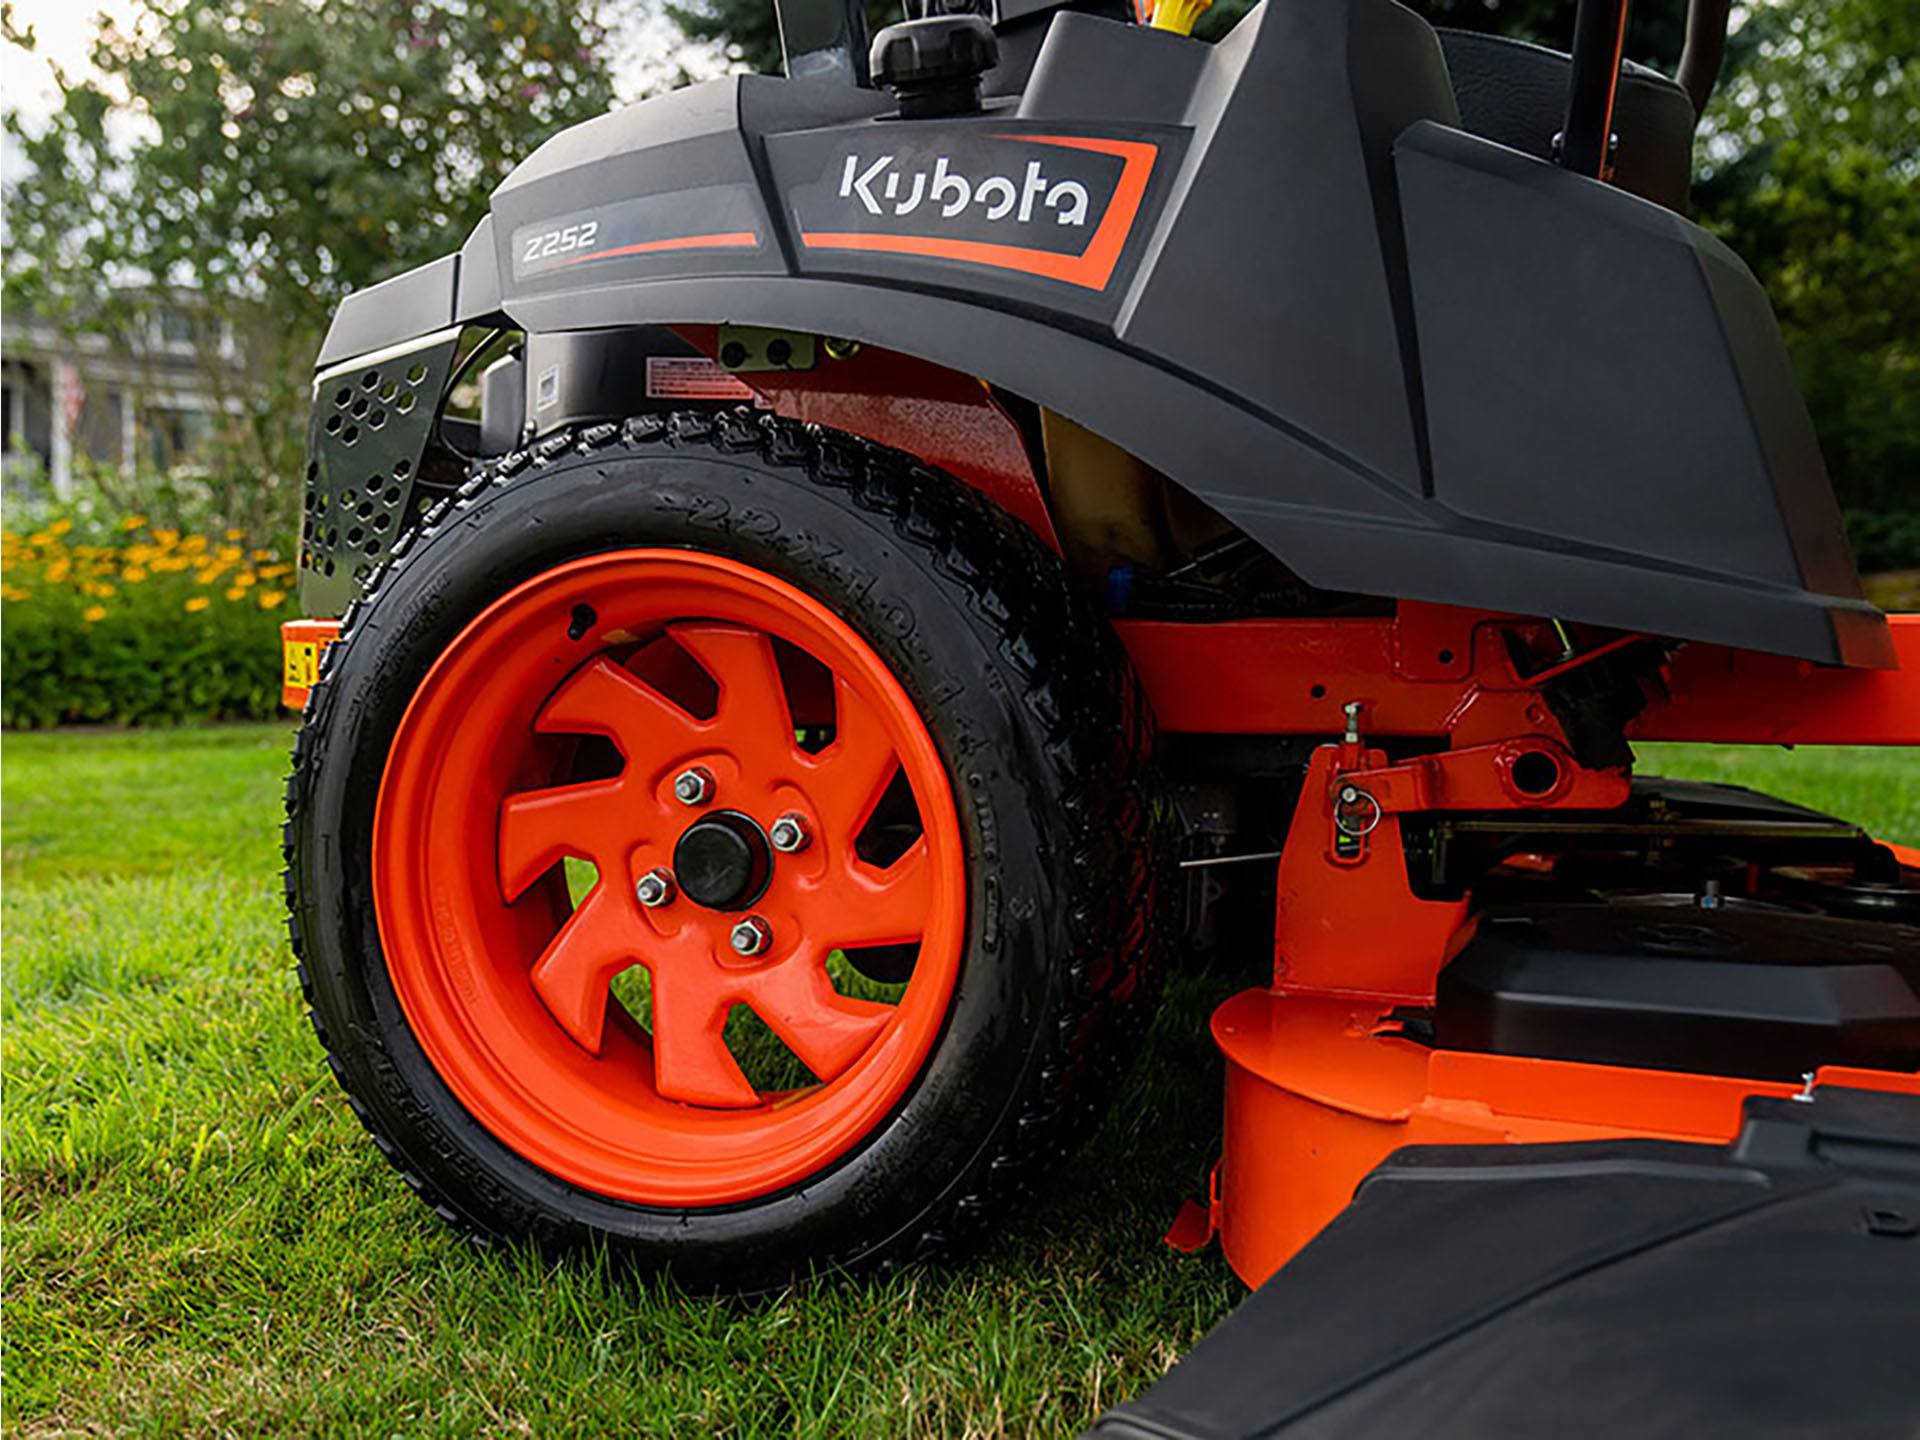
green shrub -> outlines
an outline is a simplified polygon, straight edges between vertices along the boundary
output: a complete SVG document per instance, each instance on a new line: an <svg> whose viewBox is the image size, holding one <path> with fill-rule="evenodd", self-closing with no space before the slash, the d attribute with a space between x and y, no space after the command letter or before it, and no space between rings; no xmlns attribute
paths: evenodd
<svg viewBox="0 0 1920 1440"><path fill-rule="evenodd" d="M271 717L279 713L280 667L279 624L297 614L292 594L293 567L266 550L248 547L237 530L218 540L148 527L143 517L132 516L97 544L74 543L71 520L60 519L27 536L6 532L0 556L0 717L9 728L37 728L69 723L160 724Z"/></svg>

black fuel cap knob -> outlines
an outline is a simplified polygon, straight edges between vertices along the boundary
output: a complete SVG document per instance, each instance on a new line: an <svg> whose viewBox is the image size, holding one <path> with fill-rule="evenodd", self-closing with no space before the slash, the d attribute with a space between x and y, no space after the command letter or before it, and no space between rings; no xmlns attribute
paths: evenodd
<svg viewBox="0 0 1920 1440"><path fill-rule="evenodd" d="M903 119L927 118L978 112L981 107L981 76L998 63L997 39L989 23L979 14L934 15L888 25L875 36L870 53L870 68L874 81L894 94Z"/></svg>

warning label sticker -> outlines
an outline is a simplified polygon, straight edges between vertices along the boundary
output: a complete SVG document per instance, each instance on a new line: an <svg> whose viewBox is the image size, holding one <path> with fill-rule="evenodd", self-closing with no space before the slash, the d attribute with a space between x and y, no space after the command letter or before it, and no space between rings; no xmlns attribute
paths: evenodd
<svg viewBox="0 0 1920 1440"><path fill-rule="evenodd" d="M717 400L768 404L750 386L712 360L702 357L648 357L646 361L645 392L649 399Z"/></svg>

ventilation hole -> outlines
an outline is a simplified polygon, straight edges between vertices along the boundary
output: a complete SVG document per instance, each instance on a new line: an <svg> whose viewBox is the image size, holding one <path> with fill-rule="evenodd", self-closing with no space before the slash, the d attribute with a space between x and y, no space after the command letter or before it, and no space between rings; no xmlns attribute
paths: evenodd
<svg viewBox="0 0 1920 1440"><path fill-rule="evenodd" d="M352 396L352 391L350 387L342 387L335 393L334 404L338 407L345 407L349 402Z"/></svg>
<svg viewBox="0 0 1920 1440"><path fill-rule="evenodd" d="M1553 790L1560 780L1560 765L1552 755L1539 751L1530 751L1522 754L1513 761L1510 774L1514 785L1522 794L1537 796L1546 794Z"/></svg>
<svg viewBox="0 0 1920 1440"><path fill-rule="evenodd" d="M854 849L859 858L869 864L884 868L897 862L924 832L911 789L903 770L897 768L868 820L855 840Z"/></svg>
<svg viewBox="0 0 1920 1440"><path fill-rule="evenodd" d="M359 544L363 538L364 532L358 527L354 527L349 530L347 534L347 542L350 546Z"/></svg>
<svg viewBox="0 0 1920 1440"><path fill-rule="evenodd" d="M324 562L323 573L329 577L333 576L336 572L336 564L334 560L330 558Z"/></svg>
<svg viewBox="0 0 1920 1440"><path fill-rule="evenodd" d="M835 731L836 715L832 672L809 653L775 636L773 643L776 664L788 704L797 742L804 751L816 754L830 744Z"/></svg>
<svg viewBox="0 0 1920 1440"><path fill-rule="evenodd" d="M404 479L411 473L412 461L402 458L393 465L393 473L396 479Z"/></svg>
<svg viewBox="0 0 1920 1440"><path fill-rule="evenodd" d="M380 384L381 376L377 370L370 370L363 375L361 383L364 389L373 390Z"/></svg>
<svg viewBox="0 0 1920 1440"><path fill-rule="evenodd" d="M595 735L578 737L570 762L561 778L568 783L578 783L616 778L623 772L625 762L617 746L609 737Z"/></svg>
<svg viewBox="0 0 1920 1440"><path fill-rule="evenodd" d="M370 401L363 397L356 400L351 407L351 413L357 418L366 415L370 407Z"/></svg>
<svg viewBox="0 0 1920 1440"><path fill-rule="evenodd" d="M364 520L370 517L373 513L374 507L372 501L366 501L357 507L356 513L359 518Z"/></svg>
<svg viewBox="0 0 1920 1440"><path fill-rule="evenodd" d="M584 638L597 622L596 612L588 605L580 604L573 607L568 632L568 639L576 642Z"/></svg>
<svg viewBox="0 0 1920 1440"><path fill-rule="evenodd" d="M398 391L398 384L391 380L387 380L380 387L378 393L380 399L384 402L390 402Z"/></svg>
<svg viewBox="0 0 1920 1440"><path fill-rule="evenodd" d="M371 572L371 567L363 562L355 565L352 573L355 581L364 581Z"/></svg>
<svg viewBox="0 0 1920 1440"><path fill-rule="evenodd" d="M401 497L401 489L398 485L387 488L382 497L383 502L389 506L397 505Z"/></svg>
<svg viewBox="0 0 1920 1440"><path fill-rule="evenodd" d="M307 479L310 483L316 481L318 477L319 468L317 462L310 462L307 467L306 474Z"/></svg>
<svg viewBox="0 0 1920 1440"><path fill-rule="evenodd" d="M624 1020L647 1034L651 1034L650 974L643 965L634 965L613 978L610 989L616 1005L610 1009L610 1017L616 1025ZM585 863L568 860L568 888L572 892L574 883L573 866ZM575 903L584 898L585 891L580 891ZM585 866L591 872L593 867Z"/></svg>
<svg viewBox="0 0 1920 1440"><path fill-rule="evenodd" d="M362 548L369 557L377 556L381 550L381 545L378 537L369 537Z"/></svg>
<svg viewBox="0 0 1920 1440"><path fill-rule="evenodd" d="M427 367L424 363L416 362L406 373L407 381L414 385L419 385L426 377L428 372Z"/></svg>
<svg viewBox="0 0 1920 1440"><path fill-rule="evenodd" d="M330 548L337 548L339 540L339 532L337 528L332 528L327 533L325 544Z"/></svg>
<svg viewBox="0 0 1920 1440"><path fill-rule="evenodd" d="M723 1032L723 1041L751 1085L758 1091L773 1092L796 1090L818 1084L817 1078L766 1023L748 1006L738 1003L730 1010Z"/></svg>
<svg viewBox="0 0 1920 1440"><path fill-rule="evenodd" d="M350 488L342 491L338 498L339 503L342 508L350 508L356 502L357 492Z"/></svg>
<svg viewBox="0 0 1920 1440"><path fill-rule="evenodd" d="M899 944L863 947L836 953L829 959L828 970L838 992L851 998L884 1001L897 1001L911 977L918 958L919 946L916 942Z"/></svg>
<svg viewBox="0 0 1920 1440"><path fill-rule="evenodd" d="M338 413L329 417L325 425L326 431L330 434L338 434L342 424L342 418Z"/></svg>
<svg viewBox="0 0 1920 1440"><path fill-rule="evenodd" d="M372 526L377 531L386 531L391 521L391 516L383 513L373 517Z"/></svg>
<svg viewBox="0 0 1920 1440"><path fill-rule="evenodd" d="M355 425L348 425L341 434L341 440L344 445L351 446L356 442L359 436L359 428Z"/></svg>
<svg viewBox="0 0 1920 1440"><path fill-rule="evenodd" d="M374 409L367 419L368 425L374 429L382 428L386 422L387 416L386 411L379 409Z"/></svg>
<svg viewBox="0 0 1920 1440"><path fill-rule="evenodd" d="M415 403L415 397L414 392L408 391L403 393L393 402L393 407L398 413L405 414L409 413L413 410Z"/></svg>
<svg viewBox="0 0 1920 1440"><path fill-rule="evenodd" d="M669 637L662 634L627 657L625 663L630 671L669 700L700 720L710 719L717 713L718 689L716 682L692 657Z"/></svg>

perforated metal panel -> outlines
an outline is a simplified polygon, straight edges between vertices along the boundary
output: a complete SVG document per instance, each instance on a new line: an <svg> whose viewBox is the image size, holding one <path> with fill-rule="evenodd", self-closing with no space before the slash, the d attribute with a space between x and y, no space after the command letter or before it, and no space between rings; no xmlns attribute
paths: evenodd
<svg viewBox="0 0 1920 1440"><path fill-rule="evenodd" d="M310 427L300 553L302 607L309 616L337 616L429 498L421 492L419 470L455 355L458 332L448 331L330 369L316 379Z"/></svg>

